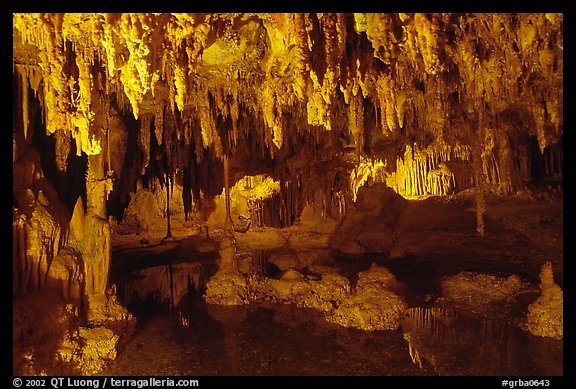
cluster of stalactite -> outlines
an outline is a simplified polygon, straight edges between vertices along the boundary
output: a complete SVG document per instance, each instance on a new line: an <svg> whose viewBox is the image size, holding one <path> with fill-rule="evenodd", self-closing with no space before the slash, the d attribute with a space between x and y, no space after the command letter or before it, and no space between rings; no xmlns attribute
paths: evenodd
<svg viewBox="0 0 576 389"><path fill-rule="evenodd" d="M386 159L374 159L362 158L350 172L350 190L355 201L358 189L364 185L370 185L376 182L384 182L404 197L432 195L437 196L451 195L475 186L476 182L471 162L472 156L470 147L458 144L453 147L447 144L433 144L424 148L416 144L405 146L404 154L390 162ZM554 180L561 180L563 159L562 140L553 145L546 146L541 153L536 136L527 138L520 143L510 144L509 140L495 137L487 130L481 161L483 183L493 193L512 194L524 184L543 178Z"/></svg>
<svg viewBox="0 0 576 389"><path fill-rule="evenodd" d="M444 308L425 308L417 307L408 309L402 320L401 325L405 339L409 345L409 351L414 363L422 364L421 357L427 358L434 363L436 368L445 368L441 350L447 348L453 352L462 347L468 347L478 341L478 334L483 340L483 344L479 346L483 353L497 352L494 348L499 346L506 341L511 342L515 338L514 328L506 323L489 319L480 319L474 320ZM514 348L511 344L513 352L518 352ZM419 350L425 351L421 356Z"/></svg>
<svg viewBox="0 0 576 389"><path fill-rule="evenodd" d="M182 180L186 213L221 192L223 185L223 156L229 156L232 169L249 175L268 170L286 183L285 188L274 200L276 224L291 223L305 203L323 204L327 212L342 212L361 184L385 180L402 195L446 195L463 189L481 181L499 192L513 193L527 177L543 171L557 177L561 174L563 117L563 18L561 14L329 14L31 14L13 15L15 91L18 130L27 142L32 131L55 136L54 154L58 171L66 172L72 155L93 156L102 154L103 176L111 176L115 186L105 199L125 204L137 178L158 178L161 184ZM355 155L355 162L342 157L338 181L333 173L296 183L296 175L306 170L306 163L294 164L294 160L329 163L335 156ZM533 162L539 157L518 138L536 139L543 162Z"/></svg>
<svg viewBox="0 0 576 389"><path fill-rule="evenodd" d="M469 166L470 152L466 147L452 147L445 145L432 146L424 149L414 143L413 147L407 145L403 158L399 157L396 161L396 169L394 173L390 174L386 181L396 192L404 196L439 195L446 195L455 193L473 186L473 175Z"/></svg>
<svg viewBox="0 0 576 389"><path fill-rule="evenodd" d="M478 127L471 132L482 131L484 126L496 126L499 114L507 110L523 110L531 124L526 130L537 137L542 150L562 132L562 16L558 14L500 14L87 14L15 14L14 25L23 43L36 47L39 69L20 71L27 85L36 91L41 77L47 133L70 130L77 144L77 152L98 153L101 148L101 137L91 128L93 89L115 96L121 106L130 108L136 119L147 113L154 116L156 138L159 144L172 136L161 136L164 131L178 138L200 136L196 147L212 148L219 157L237 143L239 132L240 104L265 121L262 135L272 154L283 146L285 132L291 133L283 118L301 105L307 120L297 126L322 126L326 131L335 127L332 113L338 95L342 95L348 107L350 130L358 144L362 142L366 99L370 100L377 111L373 130L387 136L395 132L415 133L425 128L441 138L446 131L459 137L462 125ZM175 115L178 126L164 123L167 115ZM193 118L199 126L186 126ZM464 112L473 118L462 119Z"/></svg>

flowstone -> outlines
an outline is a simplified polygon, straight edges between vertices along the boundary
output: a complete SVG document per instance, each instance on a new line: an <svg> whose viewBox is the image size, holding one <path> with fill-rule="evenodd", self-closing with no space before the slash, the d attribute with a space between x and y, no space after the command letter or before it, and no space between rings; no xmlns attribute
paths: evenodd
<svg viewBox="0 0 576 389"><path fill-rule="evenodd" d="M369 270L360 273L352 294L349 279L336 273L326 273L316 280L293 269L288 270L278 279L223 272L218 273L209 280L204 298L207 303L222 305L237 305L269 302L295 305L299 307L316 309L324 313L327 320L345 327L351 327L368 330L398 329L400 315L408 306L398 292L403 287L386 268L374 265Z"/></svg>

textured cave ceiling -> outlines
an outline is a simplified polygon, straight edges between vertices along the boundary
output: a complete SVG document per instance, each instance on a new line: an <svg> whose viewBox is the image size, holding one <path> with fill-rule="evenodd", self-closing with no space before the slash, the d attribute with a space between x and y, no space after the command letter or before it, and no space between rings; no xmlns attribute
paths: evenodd
<svg viewBox="0 0 576 389"><path fill-rule="evenodd" d="M496 137L535 136L541 149L560 140L563 132L563 14L483 14L299 14L228 13L224 14L13 14L13 67L18 79L19 120L24 139L30 136L32 104L22 90L30 92L38 102L46 134L57 136L55 155L57 168L65 172L68 154L108 155L108 169L118 173L128 157L133 174L171 174L180 169L230 156L233 168L244 173L286 166L304 168L311 160L329 163L335 156L392 160L403 154L406 146L418 147L487 148L491 132ZM134 180L119 178L115 186L131 187Z"/></svg>

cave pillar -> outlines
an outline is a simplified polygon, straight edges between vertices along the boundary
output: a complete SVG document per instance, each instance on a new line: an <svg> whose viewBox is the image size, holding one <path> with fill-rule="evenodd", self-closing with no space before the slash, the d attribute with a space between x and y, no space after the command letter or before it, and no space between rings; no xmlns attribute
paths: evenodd
<svg viewBox="0 0 576 389"><path fill-rule="evenodd" d="M88 166L86 183L87 209L85 214L84 231L81 241L80 249L83 255L85 270L85 288L87 307L87 318L89 322L98 322L106 319L106 308L108 299L106 295L111 259L111 231L107 216L106 207L107 196L112 189L112 178L104 173L104 159L103 152L95 155L88 156Z"/></svg>
<svg viewBox="0 0 576 389"><path fill-rule="evenodd" d="M231 217L231 207L229 175L229 158L225 153L223 162L224 168L224 178L225 200L226 211L225 222L225 229L233 229L233 223Z"/></svg>
<svg viewBox="0 0 576 389"><path fill-rule="evenodd" d="M482 151L481 141L477 138L472 145L472 162L474 174L475 188L476 218L476 231L479 236L483 237L485 233L485 220L484 222L485 207L484 182L485 178L483 170Z"/></svg>
<svg viewBox="0 0 576 389"><path fill-rule="evenodd" d="M230 196L229 173L229 158L225 153L223 162L224 168L224 187L225 193L226 213L224 227L224 231L220 245L220 254L219 271L224 272L237 272L237 262L235 258L236 250L236 240L234 234L233 224L230 213Z"/></svg>
<svg viewBox="0 0 576 389"><path fill-rule="evenodd" d="M165 236L164 240L170 239L173 239L171 228L170 204L171 186L172 179L171 178L171 174L165 174L166 182L166 211L167 229L166 238Z"/></svg>

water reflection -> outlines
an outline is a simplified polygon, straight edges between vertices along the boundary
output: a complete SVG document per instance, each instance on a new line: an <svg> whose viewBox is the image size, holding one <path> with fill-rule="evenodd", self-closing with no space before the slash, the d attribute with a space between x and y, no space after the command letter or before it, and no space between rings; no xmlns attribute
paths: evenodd
<svg viewBox="0 0 576 389"><path fill-rule="evenodd" d="M230 307L206 304L202 298L206 283L215 271L215 262L195 262L191 261L151 267L135 271L119 289L119 295L126 305L150 304L171 307L170 321L174 327L166 330L172 335L157 340L157 344L166 343L165 349L178 353L179 348L201 350L190 354L189 360L174 362L179 373L187 375L211 374L330 375L395 375L536 376L563 375L563 350L561 341L533 336L510 324L501 321L469 317L445 308L409 308L401 321L401 331L363 331L346 328L325 321L321 312L288 305L247 305ZM267 250L259 250L240 255L241 270L247 274L271 277L274 272ZM287 264L292 260L286 255L275 259L279 265ZM127 354L126 360L133 362L139 356ZM152 349L148 358L156 356L157 351ZM138 374L154 374L152 365L152 371L143 371ZM142 343L148 344L150 333ZM173 358L159 354L156 358ZM160 315L149 320L161 320Z"/></svg>
<svg viewBox="0 0 576 389"><path fill-rule="evenodd" d="M431 364L439 375L521 375L526 376L563 375L563 350L561 341L534 336L508 323L502 321L469 317L444 308L422 308L418 307L407 310L401 322L402 331L409 346L409 353L413 362L421 367L426 363Z"/></svg>
<svg viewBox="0 0 576 389"><path fill-rule="evenodd" d="M122 302L127 306L140 306L144 304L159 305L164 305L174 308L178 307L185 298L192 296L200 296L205 289L205 285L210 276L215 272L215 266L205 262L183 262L175 264L169 264L147 268L135 271L131 275L119 288L119 296Z"/></svg>

